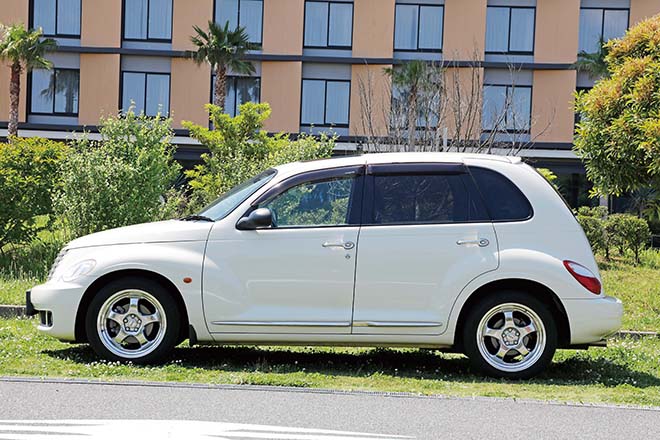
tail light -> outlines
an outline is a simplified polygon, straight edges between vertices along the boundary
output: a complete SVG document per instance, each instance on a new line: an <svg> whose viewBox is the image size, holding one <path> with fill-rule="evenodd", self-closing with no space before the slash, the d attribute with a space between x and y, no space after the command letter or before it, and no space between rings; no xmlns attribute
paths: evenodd
<svg viewBox="0 0 660 440"><path fill-rule="evenodd" d="M583 286L592 293L598 295L601 293L601 284L596 275L583 265L569 260L562 262L571 275Z"/></svg>

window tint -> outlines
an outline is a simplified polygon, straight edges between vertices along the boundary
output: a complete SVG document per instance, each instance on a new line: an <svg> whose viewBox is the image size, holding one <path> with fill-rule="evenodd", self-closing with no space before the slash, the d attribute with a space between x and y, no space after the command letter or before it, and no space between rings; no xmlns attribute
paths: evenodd
<svg viewBox="0 0 660 440"><path fill-rule="evenodd" d="M307 1L305 4L305 22L304 43L305 47L319 47L350 48L352 44L353 3L337 2Z"/></svg>
<svg viewBox="0 0 660 440"><path fill-rule="evenodd" d="M487 208L493 221L509 221L524 220L532 217L532 208L527 199L517 187L507 178L497 172L483 168L475 167L470 167L470 171L482 195Z"/></svg>
<svg viewBox="0 0 660 440"><path fill-rule="evenodd" d="M485 83L483 93L483 110L482 114L483 126L484 131L514 132L523 133L529 132L531 123L531 105L532 89L528 86L487 85Z"/></svg>
<svg viewBox="0 0 660 440"><path fill-rule="evenodd" d="M465 222L471 220L477 220L475 201L463 183L463 175L457 174L450 175L377 175L373 177L373 217L371 223L376 224L438 223Z"/></svg>
<svg viewBox="0 0 660 440"><path fill-rule="evenodd" d="M78 115L79 83L79 70L61 69L54 69L50 71L42 69L34 69L31 74L31 82L30 113L35 114L74 115Z"/></svg>
<svg viewBox="0 0 660 440"><path fill-rule="evenodd" d="M613 38L618 38L623 36L628 26L629 16L629 9L623 9L583 8L580 11L579 51L584 51L588 53L594 53L598 51L601 39L607 41Z"/></svg>
<svg viewBox="0 0 660 440"><path fill-rule="evenodd" d="M535 17L535 8L525 7L516 8L508 7L489 7L487 9L486 52L495 53L531 54L533 52Z"/></svg>
<svg viewBox="0 0 660 440"><path fill-rule="evenodd" d="M159 113L166 116L169 112L169 98L170 78L169 74L155 74L139 72L123 72L122 81L122 108L125 113L133 102L135 106L134 111L137 114L143 112L148 116L155 116Z"/></svg>
<svg viewBox="0 0 660 440"><path fill-rule="evenodd" d="M232 30L239 26L244 27L249 37L251 43L261 44L262 38L263 0L216 0L215 20L220 26L224 26L228 21L230 30Z"/></svg>
<svg viewBox="0 0 660 440"><path fill-rule="evenodd" d="M76 37L80 36L81 9L81 0L34 0L32 14L33 28L43 28L44 35L62 37Z"/></svg>
<svg viewBox="0 0 660 440"><path fill-rule="evenodd" d="M395 11L395 50L412 51L440 51L442 47L443 21L444 6L428 6L413 4L397 4Z"/></svg>
<svg viewBox="0 0 660 440"><path fill-rule="evenodd" d="M302 97L301 124L305 126L348 126L350 91L350 81L318 80L304 79L302 86Z"/></svg>
<svg viewBox="0 0 660 440"><path fill-rule="evenodd" d="M348 225L349 221L350 200L355 181L354 177L348 178L338 178L329 180L303 183L287 190L262 206L270 209L273 214L273 226L278 227L332 226Z"/></svg>
<svg viewBox="0 0 660 440"><path fill-rule="evenodd" d="M167 41L171 40L172 22L172 0L125 0L124 17L124 38L131 40L154 40Z"/></svg>

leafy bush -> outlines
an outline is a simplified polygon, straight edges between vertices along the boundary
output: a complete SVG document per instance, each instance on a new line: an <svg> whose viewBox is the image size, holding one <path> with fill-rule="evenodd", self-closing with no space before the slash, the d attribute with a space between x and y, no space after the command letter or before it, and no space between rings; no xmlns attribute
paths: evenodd
<svg viewBox="0 0 660 440"><path fill-rule="evenodd" d="M65 144L38 138L11 138L10 144L0 144L0 250L8 243L16 244L27 242L33 239L38 231L49 226L50 216L37 221L37 216L47 216L53 212L53 196L60 184L58 176L63 161L69 149Z"/></svg>
<svg viewBox="0 0 660 440"><path fill-rule="evenodd" d="M602 217L598 215L593 215L592 211L583 210L581 207L578 211L577 218L585 233L594 253L601 251L606 250L606 236Z"/></svg>
<svg viewBox="0 0 660 440"><path fill-rule="evenodd" d="M635 259L635 263L639 264L640 260L640 251L647 247L650 237L650 230L646 220L630 215L624 215L624 219L621 225L621 231L622 239L628 248L633 252Z"/></svg>
<svg viewBox="0 0 660 440"><path fill-rule="evenodd" d="M170 119L145 117L129 111L125 116L103 119L100 131L102 140L97 142L84 138L77 142L64 167L62 190L55 205L75 237L107 229L161 219L164 215L164 211L171 212L173 207L164 199L167 195L171 196L170 187L180 173L180 165L173 160L174 149L170 142L173 133Z"/></svg>
<svg viewBox="0 0 660 440"><path fill-rule="evenodd" d="M196 204L206 204L239 183L270 167L293 161L308 160L329 157L334 147L334 139L323 135L319 140L313 136L302 134L295 140L291 140L289 136L281 133L270 137L263 129L264 122L271 114L270 106L266 104L245 103L240 106L240 114L235 117L228 116L219 106L207 105L214 130L185 121L183 126L190 130L190 135L208 148L210 152L202 155L202 162L193 169L186 172L193 190L193 197Z"/></svg>

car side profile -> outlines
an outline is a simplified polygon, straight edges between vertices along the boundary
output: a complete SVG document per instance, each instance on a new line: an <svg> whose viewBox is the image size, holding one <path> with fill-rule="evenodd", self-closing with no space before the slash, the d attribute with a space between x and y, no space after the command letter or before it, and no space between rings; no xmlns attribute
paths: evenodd
<svg viewBox="0 0 660 440"><path fill-rule="evenodd" d="M183 219L136 225L92 234L72 241L60 253L46 282L27 293L27 311L40 316L39 330L63 341L88 342L98 355L108 360L147 363L162 361L175 345L188 338L192 344L259 344L420 347L462 352L484 374L510 378L528 378L547 368L557 348L582 348L601 344L621 326L622 302L604 294L596 262L581 227L558 193L541 175L518 158L450 153L383 153L288 164L272 168L230 190L197 215Z"/></svg>

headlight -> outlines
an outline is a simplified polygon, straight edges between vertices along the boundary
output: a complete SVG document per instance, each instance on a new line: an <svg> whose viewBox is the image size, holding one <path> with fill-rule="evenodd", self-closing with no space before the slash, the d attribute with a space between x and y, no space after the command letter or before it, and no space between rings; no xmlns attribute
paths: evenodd
<svg viewBox="0 0 660 440"><path fill-rule="evenodd" d="M96 260L89 259L77 263L71 267L63 274L62 279L63 281L68 282L72 281L78 278L86 275L90 273L94 268L96 264Z"/></svg>

